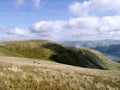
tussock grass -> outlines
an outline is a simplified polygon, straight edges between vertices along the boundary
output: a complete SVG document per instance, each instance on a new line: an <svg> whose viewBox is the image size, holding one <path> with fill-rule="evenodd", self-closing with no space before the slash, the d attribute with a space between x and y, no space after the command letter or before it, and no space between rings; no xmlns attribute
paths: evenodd
<svg viewBox="0 0 120 90"><path fill-rule="evenodd" d="M40 63L35 63L31 60L20 58L18 58L19 60L18 62L17 58L14 58L5 57L3 62L0 58L0 90L119 90L120 88L120 80L119 75L120 77L120 72L118 71L109 71L95 70L82 68L66 65L56 63L52 62L44 61L40 61ZM36 62L39 62L37 59ZM23 64L20 63L23 62ZM11 59L11 63L10 61Z"/></svg>

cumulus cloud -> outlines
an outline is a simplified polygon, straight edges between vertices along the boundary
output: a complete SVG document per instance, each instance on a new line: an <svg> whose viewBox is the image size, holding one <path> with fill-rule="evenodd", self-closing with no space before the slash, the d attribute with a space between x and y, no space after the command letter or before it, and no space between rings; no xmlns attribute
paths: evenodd
<svg viewBox="0 0 120 90"><path fill-rule="evenodd" d="M0 40L15 40L24 39L28 39L32 38L32 35L29 30L19 29L21 28L15 27L3 27L5 28L0 28Z"/></svg>
<svg viewBox="0 0 120 90"><path fill-rule="evenodd" d="M118 16L108 16L101 18L100 22L99 23L99 30L101 31L108 32L112 31L116 31L120 30L120 24L119 26L120 20L120 15Z"/></svg>
<svg viewBox="0 0 120 90"><path fill-rule="evenodd" d="M32 33L39 35L39 37L47 37L52 39L53 38L57 38L56 34L57 36L59 32L60 33L61 30L63 30L64 21L57 20L59 21L41 21L32 25L29 29L30 29Z"/></svg>
<svg viewBox="0 0 120 90"><path fill-rule="evenodd" d="M63 21L57 20L59 21L41 21L32 25L31 30L34 32L39 32L37 33L45 32L49 32L62 29L63 24L64 26L64 21Z"/></svg>
<svg viewBox="0 0 120 90"><path fill-rule="evenodd" d="M64 21L59 21L61 20L55 21L41 21L37 23L36 23L30 27L31 32L34 33L38 34L38 35L42 36L42 35L46 37L47 36L51 37L50 38L54 37L58 39L70 40L72 39L76 40L87 39L96 39L107 38L109 39L112 35L112 39L115 34L120 34L120 24L119 26L120 20L120 16L118 15L116 16L106 16L101 18L95 17L90 17L92 16L86 17L72 18L72 19ZM116 37L114 38L118 38L120 37Z"/></svg>
<svg viewBox="0 0 120 90"><path fill-rule="evenodd" d="M8 36L17 37L22 37L42 39L59 40L86 40L105 39L120 39L120 14L119 16L120 10L120 0L88 0L90 1L78 2L73 2L69 7L70 11L76 15L82 16L83 17L72 18L68 20L64 20L48 21L40 21L32 25L26 30L21 29L16 27L9 27L4 29L4 30L6 34L1 34L5 36L3 37L10 35ZM115 14L111 16L107 16L105 15L100 17L96 15L100 14L98 13L108 13L109 11ZM34 0L35 6L38 8L40 4L40 0ZM2 32L0 32L0 33L4 33Z"/></svg>
<svg viewBox="0 0 120 90"><path fill-rule="evenodd" d="M9 32L10 35L23 36L27 36L25 35L29 36L29 31L17 28L18 27L7 27L4 29L8 35Z"/></svg>
<svg viewBox="0 0 120 90"><path fill-rule="evenodd" d="M106 16L101 18L95 17L90 17L92 16L86 17L72 18L72 19L64 21L59 21L61 20L55 21L43 21L36 23L31 27L31 31L38 34L39 32L39 35L44 35L52 37L56 37L58 39L62 39L66 40L67 38L67 40L72 39L76 40L87 39L106 39L115 38L119 38L120 32L120 24L119 26L120 20L120 16L118 15L116 16ZM117 36L114 35L116 34Z"/></svg>
<svg viewBox="0 0 120 90"><path fill-rule="evenodd" d="M88 0L90 1L78 2L73 2L69 7L69 9L73 14L83 16L93 15L102 13L111 12L116 14L120 14L120 0Z"/></svg>
<svg viewBox="0 0 120 90"><path fill-rule="evenodd" d="M0 32L2 36L0 38L4 37L8 38L7 37L11 38L10 37L14 39L15 38L19 38L40 39L58 40L87 40L104 39L120 39L120 15L115 15L117 16L110 16L98 17L92 16L84 17L72 18L68 20L64 20L48 21L41 21L36 23L32 25L26 30L15 27L10 27L4 28L4 32Z"/></svg>

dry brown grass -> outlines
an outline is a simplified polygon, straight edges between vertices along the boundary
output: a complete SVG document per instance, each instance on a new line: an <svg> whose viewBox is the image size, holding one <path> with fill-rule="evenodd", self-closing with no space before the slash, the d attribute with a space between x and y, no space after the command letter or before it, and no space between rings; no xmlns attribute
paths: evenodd
<svg viewBox="0 0 120 90"><path fill-rule="evenodd" d="M0 90L119 90L120 88L120 72L118 71L96 70L98 69L88 69L77 67L61 64L56 63L48 61L44 61L40 60L32 59L21 58L9 57L0 56Z"/></svg>

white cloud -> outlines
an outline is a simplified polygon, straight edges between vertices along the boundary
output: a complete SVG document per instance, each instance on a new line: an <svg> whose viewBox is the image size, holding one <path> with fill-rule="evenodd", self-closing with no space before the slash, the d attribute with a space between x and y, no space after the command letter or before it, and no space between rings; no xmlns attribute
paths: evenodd
<svg viewBox="0 0 120 90"><path fill-rule="evenodd" d="M116 31L120 30L120 24L119 26L120 20L120 15L118 16L108 16L101 18L100 22L99 23L99 30L101 31L108 32L112 31Z"/></svg>
<svg viewBox="0 0 120 90"><path fill-rule="evenodd" d="M85 1L84 3L74 2L69 6L70 11L74 14L76 15L87 16L89 12L89 7L88 7L90 3Z"/></svg>
<svg viewBox="0 0 120 90"><path fill-rule="evenodd" d="M30 29L32 32L33 33L34 33L38 34L39 38L41 36L45 36L45 37L47 36L52 39L67 40L73 40L90 39L105 39L109 38L107 39L114 38L120 38L118 35L120 35L120 24L119 26L120 20L120 16L108 16L100 18L96 17L92 17L88 16L90 17L85 17L73 18L67 21L68 20L64 21L59 21L61 20L55 21L41 21L39 22L34 24ZM117 33L117 37L115 36Z"/></svg>
<svg viewBox="0 0 120 90"><path fill-rule="evenodd" d="M35 7L39 9L40 7L41 0L33 0L34 4Z"/></svg>
<svg viewBox="0 0 120 90"><path fill-rule="evenodd" d="M68 20L64 20L50 21L41 21L32 25L28 30L21 29L16 27L9 27L3 29L5 30L0 31L1 36L0 37L0 38L5 39L3 38L16 39L26 39L24 38L31 39L41 39L58 40L87 40L104 39L120 39L120 15L115 15L117 16L105 16L100 18L91 16L87 17L84 17L72 18Z"/></svg>
<svg viewBox="0 0 120 90"><path fill-rule="evenodd" d="M69 29L73 29L71 28L75 29L85 29L83 28L90 29L88 28L93 29L94 29L98 22L99 18L95 17L84 17L80 18L81 17L77 18L73 18L68 21L67 20L67 25L65 26L70 27Z"/></svg>
<svg viewBox="0 0 120 90"><path fill-rule="evenodd" d="M30 39L31 38L32 40L33 36L30 32L29 30L26 30L15 27L3 27L5 28L0 28L1 29L0 32L0 40L8 40L6 41L11 40L15 40L26 39Z"/></svg>
<svg viewBox="0 0 120 90"><path fill-rule="evenodd" d="M110 12L117 14L120 14L120 0L91 0L87 1L82 2L84 3L78 2L73 2L69 7L69 9L73 14L83 16L93 15L101 13L105 13Z"/></svg>
<svg viewBox="0 0 120 90"><path fill-rule="evenodd" d="M25 35L29 36L29 31L17 28L18 27L7 27L3 30L5 30L5 33L12 35L19 36L27 36Z"/></svg>
<svg viewBox="0 0 120 90"><path fill-rule="evenodd" d="M39 33L43 32L47 32L45 31L50 32L52 29L52 31L56 30L61 29L64 24L64 21L58 21L60 20L56 21L41 21L37 23L34 24L34 26L33 24L31 28L33 32L41 32Z"/></svg>
<svg viewBox="0 0 120 90"><path fill-rule="evenodd" d="M2 34L5 38L7 36L15 38L15 37L20 38L18 37L31 38L35 38L57 40L84 40L103 39L120 39L120 15L117 13L120 13L120 0L90 0L88 1L84 1L83 3L79 2L75 2L70 5L69 8L70 9L72 13L82 16L83 17L73 18L72 18L68 20L64 20L48 21L41 21L36 23L32 25L26 30L20 29L16 27L9 27L4 29L5 31L5 33L4 32L0 32L5 34ZM102 13L108 13L110 10L116 14L112 16L105 16L105 15L100 17L96 16L97 14ZM38 8L40 5L40 0L34 0L35 6Z"/></svg>
<svg viewBox="0 0 120 90"><path fill-rule="evenodd" d="M48 37L50 40L50 38L53 39L57 38L58 36L57 37L58 33L60 33L61 30L63 30L64 21L58 21L60 20L56 21L41 21L32 25L30 28L31 32L38 35L40 38L43 37Z"/></svg>

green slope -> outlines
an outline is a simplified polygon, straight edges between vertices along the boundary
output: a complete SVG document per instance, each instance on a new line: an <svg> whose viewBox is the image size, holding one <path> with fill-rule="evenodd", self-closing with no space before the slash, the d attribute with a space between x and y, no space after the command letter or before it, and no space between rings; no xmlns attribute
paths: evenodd
<svg viewBox="0 0 120 90"><path fill-rule="evenodd" d="M57 62L61 63L66 64L77 66L89 68L108 69L113 70L120 70L120 64L117 63L110 60L105 56L101 53L97 51L89 49L81 48L82 49L73 48L58 44L53 42L42 40L29 40L27 41L20 41L8 42L4 42L0 44L0 55L9 56L32 58L37 59L48 60Z"/></svg>

